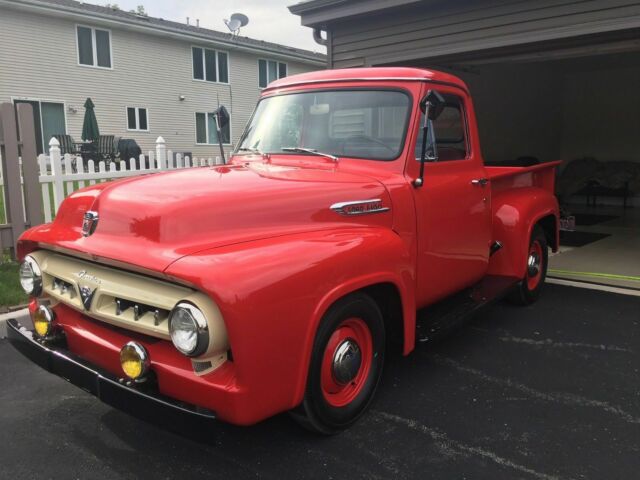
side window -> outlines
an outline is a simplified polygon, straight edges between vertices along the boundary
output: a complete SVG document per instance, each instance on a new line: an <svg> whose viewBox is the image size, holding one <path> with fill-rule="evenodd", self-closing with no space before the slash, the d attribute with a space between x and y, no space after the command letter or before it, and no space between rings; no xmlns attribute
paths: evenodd
<svg viewBox="0 0 640 480"><path fill-rule="evenodd" d="M463 103L461 99L453 95L444 95L446 104L440 116L433 122L438 156L438 161L464 160L467 156L466 123ZM422 127L415 146L415 155L417 160L420 159L422 144ZM434 146L427 144L427 151L431 150ZM420 122L421 127L425 118L422 115Z"/></svg>

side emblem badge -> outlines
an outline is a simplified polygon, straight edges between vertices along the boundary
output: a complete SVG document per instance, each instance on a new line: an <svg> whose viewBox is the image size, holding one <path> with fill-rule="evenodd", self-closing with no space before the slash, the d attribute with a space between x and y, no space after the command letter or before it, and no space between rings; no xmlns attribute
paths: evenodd
<svg viewBox="0 0 640 480"><path fill-rule="evenodd" d="M384 206L381 199L372 199L368 200L360 200L345 202L334 203L329 208L340 215L349 216L353 216L371 214L386 212L390 210L390 208Z"/></svg>
<svg viewBox="0 0 640 480"><path fill-rule="evenodd" d="M94 211L87 211L84 215L83 219L82 228L82 233L85 238L93 234L97 226L99 218L98 213Z"/></svg>
<svg viewBox="0 0 640 480"><path fill-rule="evenodd" d="M90 289L92 288L86 286L82 286L81 288L80 286L80 294L82 301L84 307L86 311L89 311L91 307L92 300L95 292L95 289Z"/></svg>

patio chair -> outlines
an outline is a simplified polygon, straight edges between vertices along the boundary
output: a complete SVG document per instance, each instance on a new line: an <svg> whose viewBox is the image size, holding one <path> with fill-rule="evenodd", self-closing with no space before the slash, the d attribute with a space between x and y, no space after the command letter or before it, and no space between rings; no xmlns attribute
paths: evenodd
<svg viewBox="0 0 640 480"><path fill-rule="evenodd" d="M55 134L54 136L58 141L60 145L60 150L62 155L68 154L75 155L80 155L80 146L73 138L73 137L67 134Z"/></svg>
<svg viewBox="0 0 640 480"><path fill-rule="evenodd" d="M104 160L108 164L116 159L119 155L116 139L114 135L100 135L98 138L96 149L98 160Z"/></svg>

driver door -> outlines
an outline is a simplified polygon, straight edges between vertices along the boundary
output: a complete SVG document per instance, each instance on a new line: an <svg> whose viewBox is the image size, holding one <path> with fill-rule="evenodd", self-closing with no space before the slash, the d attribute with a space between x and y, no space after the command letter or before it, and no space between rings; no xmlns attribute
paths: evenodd
<svg viewBox="0 0 640 480"><path fill-rule="evenodd" d="M445 98L445 106L439 117L433 121L438 156L438 160L425 163L423 185L413 189L417 221L417 298L420 307L430 304L478 282L487 273L491 235L490 184L488 184L478 142L472 142L469 136L469 116L474 114L467 95L456 89L437 86L437 90ZM419 124L415 138L415 160L410 158L408 171L412 180L419 176L422 135L422 123Z"/></svg>

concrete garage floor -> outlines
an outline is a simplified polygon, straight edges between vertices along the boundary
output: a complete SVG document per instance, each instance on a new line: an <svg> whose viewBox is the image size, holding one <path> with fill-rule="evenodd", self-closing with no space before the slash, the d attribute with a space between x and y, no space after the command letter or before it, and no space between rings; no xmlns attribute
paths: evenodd
<svg viewBox="0 0 640 480"><path fill-rule="evenodd" d="M591 208L580 205L573 205L569 208L572 213L582 213L617 216L618 218L589 226L577 226L576 230L609 234L610 236L581 247L561 247L560 253L550 257L549 266L549 276L571 280L594 282L624 288L637 289L640 296L640 209L636 208L606 207L602 206Z"/></svg>
<svg viewBox="0 0 640 480"><path fill-rule="evenodd" d="M216 423L181 436L112 409L87 394L31 364L4 341L0 342L0 478L75 478L90 479L169 478L205 476L215 478L326 478L559 479L637 479L640 463L640 298L548 284L541 301L525 309L500 303L484 311L451 336L434 344L419 344L414 355L389 361L373 408L353 429L332 438L316 437L301 430L284 414L247 429Z"/></svg>

